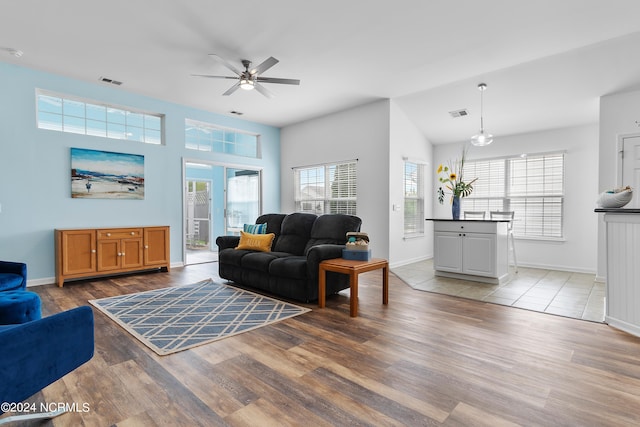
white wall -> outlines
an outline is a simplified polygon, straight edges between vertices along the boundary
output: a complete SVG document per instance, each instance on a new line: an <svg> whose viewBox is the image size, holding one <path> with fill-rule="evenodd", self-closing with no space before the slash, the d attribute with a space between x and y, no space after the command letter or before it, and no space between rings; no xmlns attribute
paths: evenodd
<svg viewBox="0 0 640 427"><path fill-rule="evenodd" d="M520 239L515 240L519 265L525 266L592 273L596 273L597 255L597 231L598 215L593 212L598 192L598 125L582 126L517 135L497 137L492 144L486 147L471 147L468 152L469 160L517 155L524 153L538 153L558 151L565 151L564 241L560 242ZM434 146L434 164L445 163L449 160L460 157L462 144L451 144ZM445 202L444 206L434 203L434 217L451 218L450 205ZM434 185L434 201L437 198ZM432 172L435 178L435 168Z"/></svg>
<svg viewBox="0 0 640 427"><path fill-rule="evenodd" d="M388 164L389 152L389 118L390 100L383 100L296 124L281 129L281 212L291 212L295 210L292 167L296 167L358 159L357 168L358 189L357 194L357 214L362 220L362 231L369 234L373 257L389 258L389 253L389 168Z"/></svg>
<svg viewBox="0 0 640 427"><path fill-rule="evenodd" d="M620 172L618 168L618 141L622 135L635 134L640 133L640 128L636 122L640 120L640 91L630 91L601 97L600 103L599 157L600 161L598 172L598 193L614 188L619 185L617 178ZM605 242L603 214L598 214L599 218L598 225L598 249L597 276L603 280L606 276L606 247Z"/></svg>
<svg viewBox="0 0 640 427"><path fill-rule="evenodd" d="M391 100L390 109L390 134L389 169L390 173L389 186L390 199L387 207L390 216L389 227L390 264L392 267L410 263L433 257L433 222L425 222L425 232L424 236L408 239L404 239L404 209L403 202L404 190L403 186L404 162L403 158L407 157L410 161L425 162L425 217L430 217L433 206L433 197L431 197L433 184L432 163L432 145L396 104ZM391 208L394 204L400 206L399 210L395 211Z"/></svg>

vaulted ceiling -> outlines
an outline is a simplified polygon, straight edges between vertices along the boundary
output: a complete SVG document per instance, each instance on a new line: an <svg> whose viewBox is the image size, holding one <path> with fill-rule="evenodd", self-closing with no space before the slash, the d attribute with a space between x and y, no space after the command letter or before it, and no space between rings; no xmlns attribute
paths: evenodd
<svg viewBox="0 0 640 427"><path fill-rule="evenodd" d="M101 76L124 82L113 90L127 91L226 115L239 110L249 120L280 127L380 99L391 98L416 124L430 141L437 144L465 140L479 129L480 82L488 84L484 97L485 128L496 136L598 122L599 96L640 87L640 3L636 0L460 0L456 1L420 0L371 1L357 0L326 0L315 2L288 0L225 2L214 0L112 0L106 3L81 0L23 0L3 3L0 18L0 60L99 84ZM253 61L255 65L272 55L281 61L263 76L301 79L301 86L265 85L278 96L269 100L255 91L237 91L230 96L221 96L234 81L197 78L190 74L233 74L207 55L213 52L239 65L241 58ZM447 112L467 108L467 117L453 118ZM21 57L11 55L10 48L24 52Z"/></svg>

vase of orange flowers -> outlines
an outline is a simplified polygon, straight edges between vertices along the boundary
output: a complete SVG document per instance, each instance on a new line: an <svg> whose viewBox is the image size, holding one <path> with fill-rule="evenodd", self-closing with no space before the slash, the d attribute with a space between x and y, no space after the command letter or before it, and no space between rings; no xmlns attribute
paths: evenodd
<svg viewBox="0 0 640 427"><path fill-rule="evenodd" d="M466 156L466 148L464 148L460 159L454 161L450 161L448 165L439 164L437 171L439 182L444 185L439 187L437 191L438 195L438 200L440 204L444 204L445 189L451 193L452 217L454 220L458 220L460 216L460 199L470 195L473 190L473 183L478 179L476 178L466 183L463 178L463 172Z"/></svg>

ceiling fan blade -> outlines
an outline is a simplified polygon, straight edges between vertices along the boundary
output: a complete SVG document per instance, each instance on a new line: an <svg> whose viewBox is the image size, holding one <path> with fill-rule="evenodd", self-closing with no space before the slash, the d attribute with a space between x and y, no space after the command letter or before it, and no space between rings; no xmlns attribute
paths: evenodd
<svg viewBox="0 0 640 427"><path fill-rule="evenodd" d="M240 82L238 81L237 83L230 88L225 92L224 91L223 96L227 96L230 95L240 88Z"/></svg>
<svg viewBox="0 0 640 427"><path fill-rule="evenodd" d="M275 97L275 94L256 82L254 85L255 90L256 90L260 93L266 97L270 99Z"/></svg>
<svg viewBox="0 0 640 427"><path fill-rule="evenodd" d="M232 63L216 54L209 54L209 55L224 65L232 71L238 75L241 75L241 71L238 70Z"/></svg>
<svg viewBox="0 0 640 427"><path fill-rule="evenodd" d="M210 78L231 79L236 80L239 78L236 76L221 76L209 75L195 74L191 74L191 76Z"/></svg>
<svg viewBox="0 0 640 427"><path fill-rule="evenodd" d="M277 64L280 61L273 57L270 57L257 66L253 68L249 71L251 75L260 74Z"/></svg>
<svg viewBox="0 0 640 427"><path fill-rule="evenodd" d="M255 79L259 82L270 83L285 84L294 85L298 85L300 84L300 80L294 79L274 78L266 77L258 77Z"/></svg>

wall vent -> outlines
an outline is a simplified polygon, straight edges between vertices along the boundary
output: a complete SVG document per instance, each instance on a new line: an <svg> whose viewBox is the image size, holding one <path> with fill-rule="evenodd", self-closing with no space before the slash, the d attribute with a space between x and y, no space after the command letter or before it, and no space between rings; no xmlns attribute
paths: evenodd
<svg viewBox="0 0 640 427"><path fill-rule="evenodd" d="M469 115L468 111L466 109L462 109L460 110L450 111L449 114L454 118L460 117L464 117Z"/></svg>
<svg viewBox="0 0 640 427"><path fill-rule="evenodd" d="M100 77L99 81L100 80L102 82L111 84L116 85L122 85L122 82L105 77Z"/></svg>

